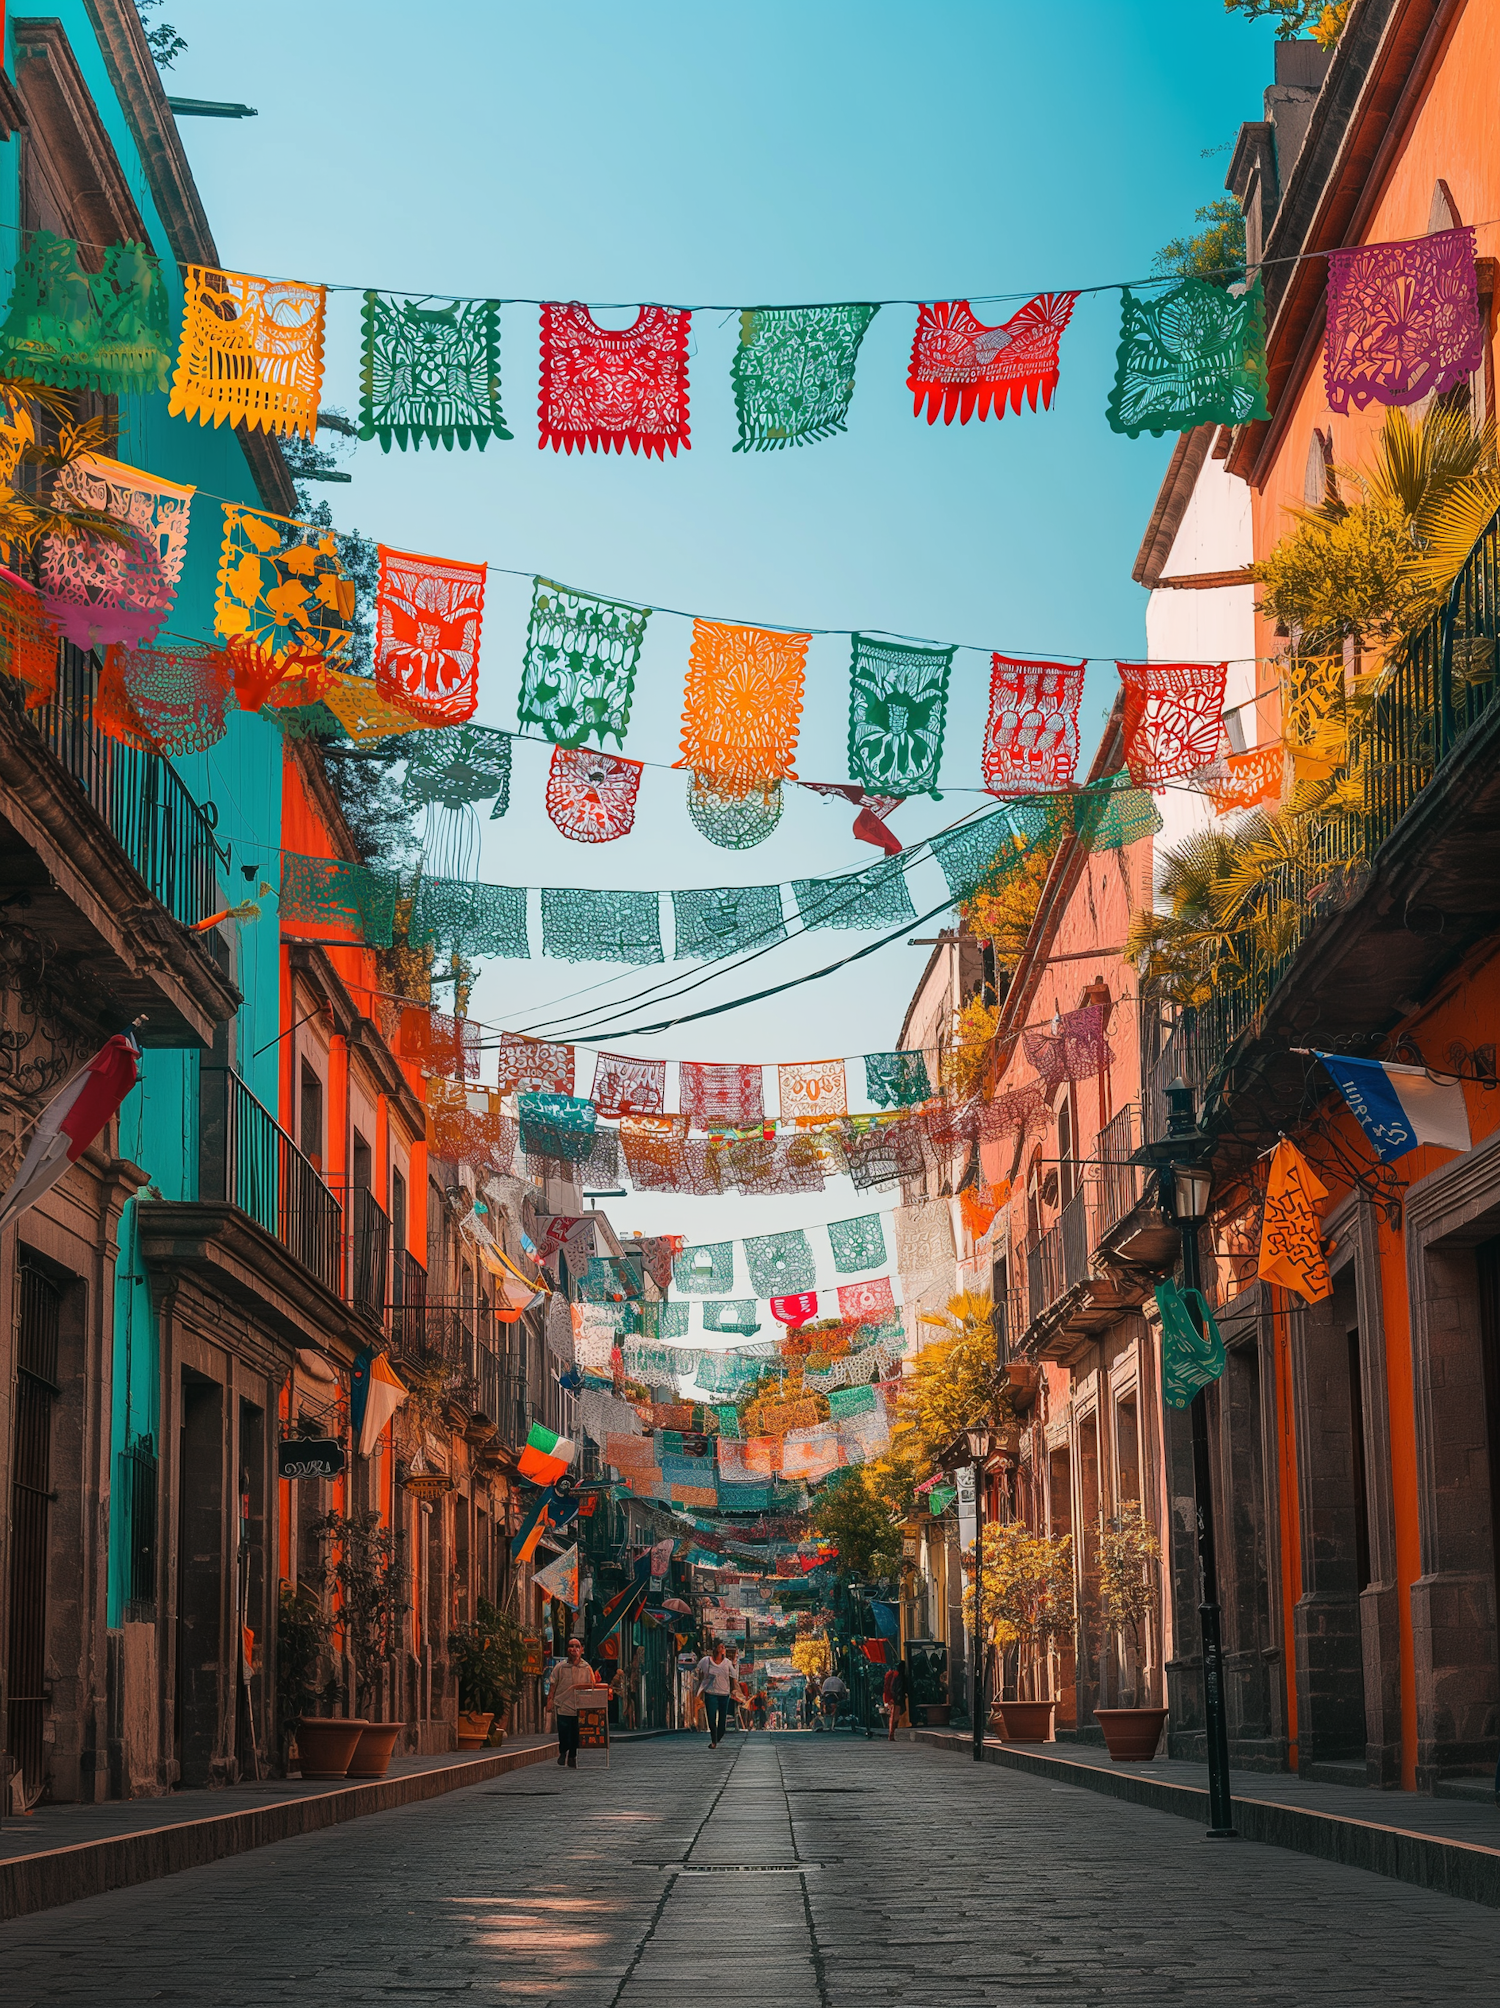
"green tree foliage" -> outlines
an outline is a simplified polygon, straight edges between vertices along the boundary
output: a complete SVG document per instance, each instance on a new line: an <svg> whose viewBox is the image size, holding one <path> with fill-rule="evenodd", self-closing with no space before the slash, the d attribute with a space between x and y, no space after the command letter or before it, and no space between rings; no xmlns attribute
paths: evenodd
<svg viewBox="0 0 1500 2008"><path fill-rule="evenodd" d="M324 1565L325 1586L337 1592L335 1623L343 1629L346 1647L355 1665L357 1713L366 1717L377 1700L381 1669L393 1660L399 1640L400 1619L410 1607L404 1597L406 1577L398 1552L396 1534L372 1511L348 1516L330 1512L314 1522L311 1531L325 1542L330 1551Z"/></svg>
<svg viewBox="0 0 1500 2008"><path fill-rule="evenodd" d="M858 1465L845 1468L821 1490L809 1516L812 1527L837 1545L839 1575L856 1574L876 1578L894 1575L900 1566L902 1538L889 1504L878 1489L874 1466Z"/></svg>
<svg viewBox="0 0 1500 2008"><path fill-rule="evenodd" d="M160 22L154 27L149 25L150 16L163 4L165 0L135 0L136 10L146 30L146 40L158 69L164 71L172 67L178 55L184 53L189 46L186 40L170 23Z"/></svg>
<svg viewBox="0 0 1500 2008"><path fill-rule="evenodd" d="M460 1707L469 1712L498 1714L514 1702L525 1680L526 1641L523 1628L515 1617L481 1598L478 1602L476 1622L450 1632L447 1642L450 1665L457 1681Z"/></svg>
<svg viewBox="0 0 1500 2008"><path fill-rule="evenodd" d="M279 1590L276 1677L278 1728L284 1743L296 1721L320 1705L331 1707L338 1697L339 1687L334 1678L319 1684L316 1676L333 1637L333 1620L325 1614L320 1600L309 1588L282 1580Z"/></svg>
<svg viewBox="0 0 1500 2008"><path fill-rule="evenodd" d="M1321 47L1330 48L1336 43L1347 19L1351 0L1224 0L1226 12L1240 14L1252 21L1267 18L1275 20L1277 39L1295 39L1307 32Z"/></svg>
<svg viewBox="0 0 1500 2008"><path fill-rule="evenodd" d="M1153 263L1153 272L1182 278L1197 277L1223 287L1239 282L1245 278L1246 239L1243 213L1235 199L1220 198L1195 210L1195 221L1204 227L1192 235L1174 238L1158 252Z"/></svg>

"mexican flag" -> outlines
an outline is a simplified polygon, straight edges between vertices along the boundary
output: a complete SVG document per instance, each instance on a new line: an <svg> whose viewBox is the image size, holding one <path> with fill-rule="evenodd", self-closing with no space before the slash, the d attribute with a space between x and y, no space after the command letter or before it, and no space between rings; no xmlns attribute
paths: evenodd
<svg viewBox="0 0 1500 2008"><path fill-rule="evenodd" d="M0 1205L0 1230L36 1204L64 1175L98 1137L138 1079L140 1050L134 1037L127 1031L110 1038L93 1059L60 1090L40 1116L23 1160Z"/></svg>
<svg viewBox="0 0 1500 2008"><path fill-rule="evenodd" d="M521 1477L547 1486L569 1469L575 1453L573 1440L558 1436L540 1424L533 1424L529 1431L527 1441L521 1452L517 1468Z"/></svg>

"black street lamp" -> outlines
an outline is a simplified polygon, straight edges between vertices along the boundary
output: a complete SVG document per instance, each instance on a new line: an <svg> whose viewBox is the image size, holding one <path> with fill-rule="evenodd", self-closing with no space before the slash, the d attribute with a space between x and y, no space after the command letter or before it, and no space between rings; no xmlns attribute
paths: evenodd
<svg viewBox="0 0 1500 2008"><path fill-rule="evenodd" d="M1232 1812L1219 1593L1211 1481L1211 1463L1205 1386L1199 1388L1190 1405L1190 1414L1200 1586L1199 1610L1203 1650L1205 1721L1210 1810L1207 1838L1235 1838ZM1176 1220L1180 1229L1186 1309L1200 1336L1204 1336L1199 1307L1202 1284L1198 1232L1209 1211L1213 1172L1207 1159L1211 1141L1197 1129L1191 1091L1178 1076L1166 1090L1168 1117L1166 1137L1133 1153L1134 1160L1157 1169L1162 1208Z"/></svg>
<svg viewBox="0 0 1500 2008"><path fill-rule="evenodd" d="M991 1448L991 1430L983 1424L969 1427L964 1432L975 1475L975 1589L971 1683L973 1707L972 1720L973 1759L982 1762L986 1721L985 1700L985 1655L983 1651L983 1614L982 1610L984 1509L983 1473Z"/></svg>

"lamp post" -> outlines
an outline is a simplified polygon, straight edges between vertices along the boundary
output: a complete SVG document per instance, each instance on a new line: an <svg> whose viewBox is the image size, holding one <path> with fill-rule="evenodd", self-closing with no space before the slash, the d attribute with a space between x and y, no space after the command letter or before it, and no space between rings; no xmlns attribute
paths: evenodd
<svg viewBox="0 0 1500 2008"><path fill-rule="evenodd" d="M985 1660L983 1650L983 1615L982 1611L984 1508L983 1473L991 1449L991 1432L986 1425L968 1427L965 1435L975 1474L975 1584L972 1669L971 1674L973 1759L982 1762L985 1727Z"/></svg>
<svg viewBox="0 0 1500 2008"><path fill-rule="evenodd" d="M1227 1724L1206 1388L1200 1387L1189 1405L1200 1587L1199 1611L1203 1653L1205 1724L1210 1810L1207 1838L1235 1838L1230 1788ZM1206 1156L1210 1141L1197 1130L1191 1091L1178 1076L1167 1089L1168 1117L1166 1137L1134 1153L1135 1159L1158 1170L1162 1208L1179 1224L1187 1311L1196 1329L1203 1335L1198 1295L1202 1288L1198 1232L1209 1211L1213 1172Z"/></svg>

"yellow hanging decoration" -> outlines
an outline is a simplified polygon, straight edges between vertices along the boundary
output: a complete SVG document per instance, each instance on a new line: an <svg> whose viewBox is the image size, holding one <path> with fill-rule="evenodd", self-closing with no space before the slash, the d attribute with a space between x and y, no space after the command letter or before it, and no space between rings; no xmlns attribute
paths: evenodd
<svg viewBox="0 0 1500 2008"><path fill-rule="evenodd" d="M314 435L322 383L326 288L297 282L273 280L192 265L186 269L181 340L168 412L219 426L226 422L271 432L299 432L310 439Z"/></svg>
<svg viewBox="0 0 1500 2008"><path fill-rule="evenodd" d="M1294 1291L1310 1303L1331 1297L1333 1286L1321 1242L1314 1202L1327 1197L1327 1192L1303 1156L1291 1142L1280 1140L1271 1161L1264 1210L1258 1262L1258 1277Z"/></svg>
<svg viewBox="0 0 1500 2008"><path fill-rule="evenodd" d="M332 678L322 700L352 740L358 743L429 728L380 694L371 678L337 672Z"/></svg>

